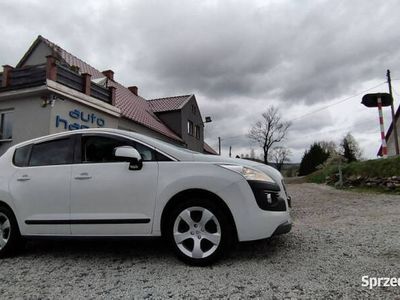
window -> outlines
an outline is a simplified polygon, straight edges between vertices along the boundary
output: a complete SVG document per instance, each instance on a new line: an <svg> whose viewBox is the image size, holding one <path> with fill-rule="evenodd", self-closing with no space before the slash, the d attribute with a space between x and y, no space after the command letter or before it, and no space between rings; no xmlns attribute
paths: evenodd
<svg viewBox="0 0 400 300"><path fill-rule="evenodd" d="M29 156L31 151L32 145L28 145L16 149L13 160L15 166L21 167L25 167L28 166L29 160Z"/></svg>
<svg viewBox="0 0 400 300"><path fill-rule="evenodd" d="M130 141L128 140L121 139L103 136L82 136L82 162L89 163L117 162L113 154L114 149L117 147L131 145Z"/></svg>
<svg viewBox="0 0 400 300"><path fill-rule="evenodd" d="M196 139L200 139L201 132L200 131L200 126L196 125L195 128L195 135Z"/></svg>
<svg viewBox="0 0 400 300"><path fill-rule="evenodd" d="M114 148L122 146L131 146L135 148L140 154L144 162L145 161L169 161L170 159L150 148L137 142L122 138L117 137L101 136L82 136L82 162L87 163L94 163L115 162L119 162L114 156Z"/></svg>
<svg viewBox="0 0 400 300"><path fill-rule="evenodd" d="M189 120L188 121L188 134L193 136L193 129L194 131L193 126L193 122Z"/></svg>
<svg viewBox="0 0 400 300"><path fill-rule="evenodd" d="M11 140L12 138L12 130L13 112L11 111L6 111L4 112L0 112L0 141L3 140Z"/></svg>
<svg viewBox="0 0 400 300"><path fill-rule="evenodd" d="M45 142L38 144L33 144L31 152L31 156L29 164L31 166L59 165L72 163L73 159L73 148L72 141L69 137L64 139L61 139Z"/></svg>

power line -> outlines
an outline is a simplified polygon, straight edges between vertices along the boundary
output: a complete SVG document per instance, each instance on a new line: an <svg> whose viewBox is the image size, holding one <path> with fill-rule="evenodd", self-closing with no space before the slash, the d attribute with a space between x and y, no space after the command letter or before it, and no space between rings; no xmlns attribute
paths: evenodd
<svg viewBox="0 0 400 300"><path fill-rule="evenodd" d="M329 108L336 105L340 104L351 99L359 96L382 85L387 83L387 81L384 81L375 86L371 87L356 94L345 98L336 102L330 104L318 109L305 114L296 118L292 119L292 121L296 121L305 117L319 112ZM247 135L244 134L240 135L221 138L221 141L223 141L241 138L246 137L246 136ZM344 129L340 129L338 130L334 130L334 132L343 130ZM392 81L397 80L395 81L400 80L400 79L392 79ZM396 89L395 92L397 94Z"/></svg>
<svg viewBox="0 0 400 300"><path fill-rule="evenodd" d="M331 107L339 104L349 100L355 97L357 97L365 93L382 85L387 83L387 81L385 81L375 86L362 91L352 96L347 97L341 100L334 103L332 103L319 109L312 111L296 118L292 119L292 121L296 121L312 114L322 111Z"/></svg>

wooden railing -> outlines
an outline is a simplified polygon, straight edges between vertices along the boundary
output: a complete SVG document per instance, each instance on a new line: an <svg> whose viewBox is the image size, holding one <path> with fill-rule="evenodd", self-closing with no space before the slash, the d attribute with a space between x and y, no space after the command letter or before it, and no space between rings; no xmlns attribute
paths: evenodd
<svg viewBox="0 0 400 300"><path fill-rule="evenodd" d="M57 65L57 70L56 75L57 73L56 80L57 82L62 84L68 87L78 91L83 92L83 78L80 74L76 73L68 68L61 65Z"/></svg>
<svg viewBox="0 0 400 300"><path fill-rule="evenodd" d="M10 66L3 66L3 73L0 73L0 91L17 89L38 86L45 84L47 79L55 81L65 86L110 104L114 105L115 99L115 88L111 87L107 88L90 81L90 74L80 74L73 70L67 66L61 65L53 56L48 56L46 64L37 65L19 68L13 68Z"/></svg>
<svg viewBox="0 0 400 300"><path fill-rule="evenodd" d="M4 82L4 86L3 83L4 77L2 74L2 79L1 86L3 87L18 88L22 88L38 86L44 84L46 81L46 66L47 65L43 64L38 65L9 70L6 78L7 82Z"/></svg>

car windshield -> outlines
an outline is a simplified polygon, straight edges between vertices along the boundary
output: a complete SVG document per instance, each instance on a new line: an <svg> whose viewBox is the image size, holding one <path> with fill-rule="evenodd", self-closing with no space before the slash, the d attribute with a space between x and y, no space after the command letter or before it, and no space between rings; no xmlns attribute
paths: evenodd
<svg viewBox="0 0 400 300"><path fill-rule="evenodd" d="M161 147L162 148L172 148L172 149L181 151L193 154L199 154L199 152L193 151L183 147L183 146L178 145L169 143L159 139L135 133L136 134L132 134L132 132L124 130L124 133L136 139L137 138L145 143L148 143L152 145L157 148Z"/></svg>

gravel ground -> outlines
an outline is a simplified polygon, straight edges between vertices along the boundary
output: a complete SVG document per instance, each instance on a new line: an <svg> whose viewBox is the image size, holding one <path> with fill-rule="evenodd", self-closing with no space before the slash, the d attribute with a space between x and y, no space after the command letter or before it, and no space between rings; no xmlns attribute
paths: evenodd
<svg viewBox="0 0 400 300"><path fill-rule="evenodd" d="M232 299L255 298L271 299L294 298L353 299L357 298L386 299L400 299L400 287L381 287L370 290L361 286L361 277L365 275L381 277L400 277L400 196L362 194L338 191L326 186L309 184L290 184L289 190L293 197L293 215L295 226L289 234L262 241L240 244L230 257L211 267L203 268L189 267L176 260L161 240L133 241L40 241L28 242L26 251L17 257L0 261L0 299L44 299L81 299L96 298L105 299L122 298L126 299L197 298L228 298Z"/></svg>

